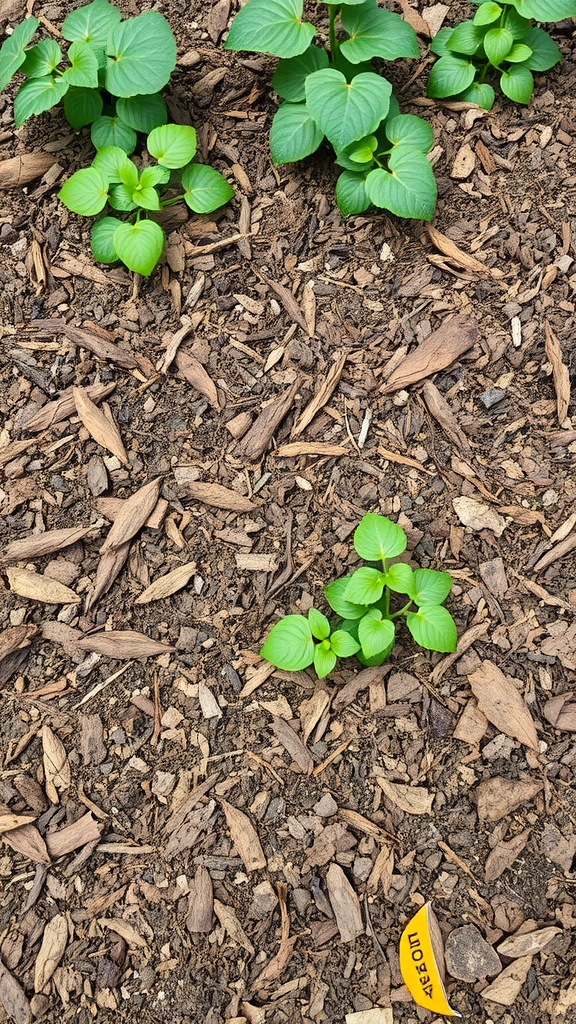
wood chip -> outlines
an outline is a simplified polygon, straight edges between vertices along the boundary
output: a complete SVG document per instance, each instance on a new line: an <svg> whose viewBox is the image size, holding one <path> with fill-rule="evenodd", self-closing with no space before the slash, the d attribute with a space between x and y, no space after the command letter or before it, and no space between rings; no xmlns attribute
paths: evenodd
<svg viewBox="0 0 576 1024"><path fill-rule="evenodd" d="M301 380L296 380L291 387L264 409L256 419L237 447L236 454L250 462L257 462L265 452L269 446L276 430L291 407L301 384Z"/></svg>
<svg viewBox="0 0 576 1024"><path fill-rule="evenodd" d="M302 433L328 401L338 385L348 356L348 352L342 352L337 355L336 359L323 379L317 392L301 414L291 433L292 438L298 437Z"/></svg>
<svg viewBox="0 0 576 1024"><path fill-rule="evenodd" d="M190 887L187 915L185 920L188 931L192 934L208 934L213 928L214 906L213 887L209 872L204 866L198 865L195 875Z"/></svg>
<svg viewBox="0 0 576 1024"><path fill-rule="evenodd" d="M17 980L0 960L0 1003L8 1020L13 1024L29 1024L32 1020L32 1013L30 1004L23 989Z"/></svg>
<svg viewBox="0 0 576 1024"><path fill-rule="evenodd" d="M141 605L165 598L177 592L187 585L190 579L196 570L196 562L189 562L176 568L156 580L139 595L135 600L135 604Z"/></svg>
<svg viewBox="0 0 576 1024"><path fill-rule="evenodd" d="M214 911L222 927L233 941L247 951L250 955L254 955L255 951L253 946L243 929L236 915L233 910L216 899L214 901Z"/></svg>
<svg viewBox="0 0 576 1024"><path fill-rule="evenodd" d="M228 827L234 844L248 872L267 867L267 861L262 849L258 835L248 816L222 799L221 804L224 811Z"/></svg>
<svg viewBox="0 0 576 1024"><path fill-rule="evenodd" d="M236 512L251 512L257 507L249 498L219 484L199 481L186 481L179 486L179 495L182 500L200 501L213 507Z"/></svg>
<svg viewBox="0 0 576 1024"><path fill-rule="evenodd" d="M146 484L128 498L125 502L117 516L100 550L101 554L119 547L135 536L144 524L155 507L158 499L162 478L158 477Z"/></svg>
<svg viewBox="0 0 576 1024"><path fill-rule="evenodd" d="M383 393L388 393L406 388L412 384L416 383L449 366L476 343L478 336L478 328L476 322L470 316L456 315L446 319L441 326L417 346L392 373L387 381L379 390Z"/></svg>
<svg viewBox="0 0 576 1024"><path fill-rule="evenodd" d="M291 756L299 769L307 774L311 773L313 766L312 757L307 749L290 725L281 718L273 716L272 726L274 734L278 740Z"/></svg>
<svg viewBox="0 0 576 1024"><path fill-rule="evenodd" d="M486 860L485 869L485 882L489 883L496 880L502 875L504 871L511 867L514 862L526 847L530 834L528 830L525 830L508 841L500 841L491 851Z"/></svg>
<svg viewBox="0 0 576 1024"><path fill-rule="evenodd" d="M331 863L326 876L326 882L330 903L333 909L342 942L353 942L358 936L364 933L364 928L359 900L352 886L341 867L335 863Z"/></svg>
<svg viewBox="0 0 576 1024"><path fill-rule="evenodd" d="M62 742L48 725L44 725L42 731L43 759L46 793L50 801L57 805L60 801L60 793L66 793L70 787L71 779L71 772L65 748Z"/></svg>
<svg viewBox="0 0 576 1024"><path fill-rule="evenodd" d="M422 395L430 415L434 417L456 447L468 456L471 452L470 445L466 436L460 427L449 405L434 384L427 380L422 384Z"/></svg>
<svg viewBox="0 0 576 1024"><path fill-rule="evenodd" d="M546 321L545 326L545 347L546 355L552 366L553 381L556 393L557 416L560 427L571 427L571 421L568 416L571 393L570 374L567 366L564 362L562 346Z"/></svg>
<svg viewBox="0 0 576 1024"><path fill-rule="evenodd" d="M538 739L533 719L528 707L515 685L494 663L486 659L475 671L468 675L468 680L479 707L486 717L497 729L539 753Z"/></svg>
<svg viewBox="0 0 576 1024"><path fill-rule="evenodd" d="M72 386L61 393L59 398L44 405L40 410L24 423L24 430L32 432L42 431L74 415L76 410ZM84 389L87 396L95 403L107 398L114 390L117 384L113 383L108 385L98 384L88 386Z"/></svg>
<svg viewBox="0 0 576 1024"><path fill-rule="evenodd" d="M154 640L139 632L131 630L113 630L89 635L78 641L77 646L80 650L92 652L118 660L147 658L153 656L172 652L176 649L170 645Z"/></svg>
<svg viewBox="0 0 576 1024"><path fill-rule="evenodd" d="M543 711L544 716L553 727L561 731L576 732L576 691L568 691L550 699L544 704Z"/></svg>
<svg viewBox="0 0 576 1024"><path fill-rule="evenodd" d="M503 277L503 272L496 268L488 268L481 261L460 249L450 238L428 223L426 230L431 242L455 267L471 273L483 276L489 276L497 280Z"/></svg>
<svg viewBox="0 0 576 1024"><path fill-rule="evenodd" d="M274 281L258 271L257 276L269 286L277 296L289 315L302 329L307 334L309 334L309 327L300 305L289 290L284 286L279 283Z"/></svg>
<svg viewBox="0 0 576 1024"><path fill-rule="evenodd" d="M217 389L212 379L197 358L189 350L179 350L176 355L176 363L180 375L202 395L216 411L221 411L221 405Z"/></svg>
<svg viewBox="0 0 576 1024"><path fill-rule="evenodd" d="M434 795L428 792L425 788L390 782L381 776L377 776L377 781L387 798L396 806L407 813L417 815L431 814Z"/></svg>
<svg viewBox="0 0 576 1024"><path fill-rule="evenodd" d="M317 456L332 457L350 454L350 449L344 446L340 445L318 442L290 442L281 446L276 450L275 455L283 457L310 456Z"/></svg>
<svg viewBox="0 0 576 1024"><path fill-rule="evenodd" d="M29 536L12 542L6 549L4 555L4 562L28 561L63 549L81 540L94 530L94 526L80 526L51 530Z"/></svg>
<svg viewBox="0 0 576 1024"><path fill-rule="evenodd" d="M110 452L125 466L130 467L129 459L117 426L113 420L109 417L92 401L83 388L74 387L73 394L76 410L82 423L91 436L97 443Z"/></svg>
<svg viewBox="0 0 576 1024"><path fill-rule="evenodd" d="M87 813L73 823L46 835L46 843L49 854L55 860L66 855L76 849L95 843L100 839L103 829L103 825L97 822L91 812Z"/></svg>
<svg viewBox="0 0 576 1024"><path fill-rule="evenodd" d="M62 914L57 914L47 922L42 939L42 943L35 962L34 979L34 992L41 993L53 975L64 955L68 942L68 925L66 917Z"/></svg>
<svg viewBox="0 0 576 1024"><path fill-rule="evenodd" d="M28 815L16 814L10 811L3 812L0 808L0 835L30 823L36 820L37 815Z"/></svg>
<svg viewBox="0 0 576 1024"><path fill-rule="evenodd" d="M13 567L6 570L10 590L21 597L48 604L70 604L79 603L81 599L73 590L50 577L21 567Z"/></svg>
<svg viewBox="0 0 576 1024"><path fill-rule="evenodd" d="M279 949L257 977L253 981L253 988L262 998L262 990L267 989L274 982L281 978L290 959L295 945L300 935L290 936L290 917L286 904L287 887L282 883L277 883L278 900L281 914L281 932Z"/></svg>
<svg viewBox="0 0 576 1024"><path fill-rule="evenodd" d="M503 940L498 947L499 955L514 958L529 956L540 952L546 948L555 937L562 934L562 929L554 926L550 926L532 931L510 936Z"/></svg>
<svg viewBox="0 0 576 1024"><path fill-rule="evenodd" d="M506 521L501 515L489 506L469 497L461 496L453 499L452 504L457 515L463 525L477 532L485 529L490 530L499 538L506 528Z"/></svg>
<svg viewBox="0 0 576 1024"><path fill-rule="evenodd" d="M20 188L37 178L45 174L55 163L54 155L41 151L36 152L26 153L0 161L0 189Z"/></svg>
<svg viewBox="0 0 576 1024"><path fill-rule="evenodd" d="M124 349L102 337L64 322L60 322L61 326L55 329L53 333L62 333L78 347L85 348L101 359L112 362L128 370L138 367L138 359L128 350ZM38 321L31 323L32 328L37 325Z"/></svg>
<svg viewBox="0 0 576 1024"><path fill-rule="evenodd" d="M502 971L500 975L488 986L480 992L482 999L492 1001L507 1006L511 1006L519 995L521 989L525 982L533 960L533 956L526 956L516 960Z"/></svg>
<svg viewBox="0 0 576 1024"><path fill-rule="evenodd" d="M543 787L543 783L538 781L526 779L511 780L497 775L480 783L472 793L471 798L476 804L480 821L496 822L509 815L520 806L533 800Z"/></svg>

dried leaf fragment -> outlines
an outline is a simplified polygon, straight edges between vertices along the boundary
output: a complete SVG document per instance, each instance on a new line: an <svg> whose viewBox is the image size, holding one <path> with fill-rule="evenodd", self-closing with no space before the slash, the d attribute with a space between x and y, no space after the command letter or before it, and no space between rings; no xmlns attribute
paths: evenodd
<svg viewBox="0 0 576 1024"><path fill-rule="evenodd" d="M118 428L113 420L106 415L90 398L84 389L79 387L73 387L73 396L77 413L82 423L94 440L118 458L120 462L129 467L130 463Z"/></svg>
<svg viewBox="0 0 576 1024"><path fill-rule="evenodd" d="M0 835L13 830L30 823L36 820L37 815L28 815L16 814L10 811L4 812L0 811Z"/></svg>
<svg viewBox="0 0 576 1024"><path fill-rule="evenodd" d="M8 1019L14 1024L28 1024L33 1019L29 1002L22 987L17 980L0 961L0 1003Z"/></svg>
<svg viewBox="0 0 576 1024"><path fill-rule="evenodd" d="M377 781L387 798L394 804L407 813L416 815L431 814L434 795L428 792L425 788L406 785L399 783L393 783L378 775Z"/></svg>
<svg viewBox="0 0 576 1024"><path fill-rule="evenodd" d="M328 895L336 920L342 941L347 942L352 941L358 936L364 933L364 928L359 900L352 886L341 867L333 862L327 872L326 880Z"/></svg>
<svg viewBox="0 0 576 1024"><path fill-rule="evenodd" d="M501 841L493 848L487 858L485 866L485 881L488 883L497 879L511 866L526 846L529 838L529 831L525 830L508 841Z"/></svg>
<svg viewBox="0 0 576 1024"><path fill-rule="evenodd" d="M489 268L473 256L463 251L447 236L428 223L426 230L433 245L456 267L469 272L498 279L503 278L503 272L496 268Z"/></svg>
<svg viewBox="0 0 576 1024"><path fill-rule="evenodd" d="M502 971L500 975L486 988L480 993L482 998L510 1007L515 1001L526 979L533 960L533 956L526 956L517 959Z"/></svg>
<svg viewBox="0 0 576 1024"><path fill-rule="evenodd" d="M119 547L134 537L145 523L156 504L160 489L162 477L158 477L143 486L126 500L118 514L100 550L101 554Z"/></svg>
<svg viewBox="0 0 576 1024"><path fill-rule="evenodd" d="M180 494L183 500L197 500L216 508L238 512L251 512L257 507L249 498L219 484L199 481L187 481L181 485Z"/></svg>
<svg viewBox="0 0 576 1024"><path fill-rule="evenodd" d="M480 783L471 795L472 799L476 803L479 819L483 821L497 821L507 816L524 803L530 802L543 789L543 783L527 779L512 780L499 776L495 776Z"/></svg>
<svg viewBox="0 0 576 1024"><path fill-rule="evenodd" d="M470 316L458 315L447 318L438 329L431 334L403 359L399 366L394 369L386 382L379 390L383 393L388 393L405 388L447 367L475 344L478 337L478 328L476 323Z"/></svg>
<svg viewBox="0 0 576 1024"><path fill-rule="evenodd" d="M200 394L204 396L210 405L217 411L221 411L221 405L218 394L217 388L212 379L197 358L189 350L179 350L176 355L176 362L180 375L186 379Z"/></svg>
<svg viewBox="0 0 576 1024"><path fill-rule="evenodd" d="M350 450L346 447L341 445L319 442L300 442L296 441L283 444L276 450L275 455L282 457L290 457L316 455L316 456L335 457L350 454Z"/></svg>
<svg viewBox="0 0 576 1024"><path fill-rule="evenodd" d="M216 899L214 901L214 911L221 925L228 934L231 939L243 948L252 956L255 952L254 948L243 929L236 915L233 910Z"/></svg>
<svg viewBox="0 0 576 1024"><path fill-rule="evenodd" d="M32 559L61 550L80 541L88 534L94 530L94 526L78 527L51 530L29 536L12 542L6 549L4 556L4 562L13 562Z"/></svg>
<svg viewBox="0 0 576 1024"><path fill-rule="evenodd" d="M196 563L190 562L176 568L153 582L145 591L136 598L135 604L146 604L172 595L186 586L196 569Z"/></svg>
<svg viewBox="0 0 576 1024"><path fill-rule="evenodd" d="M308 404L301 414L291 433L292 438L299 436L331 397L339 382L348 356L348 352L341 352L337 357L325 377L318 391Z"/></svg>
<svg viewBox="0 0 576 1024"><path fill-rule="evenodd" d="M50 577L24 568L14 567L6 570L11 591L21 597L49 604L70 604L79 603L81 599L77 594L68 587Z"/></svg>
<svg viewBox="0 0 576 1024"><path fill-rule="evenodd" d="M199 864L190 888L186 925L190 933L207 933L212 930L214 907L213 888L211 878L207 869Z"/></svg>
<svg viewBox="0 0 576 1024"><path fill-rule="evenodd" d="M129 630L112 630L89 635L82 638L77 644L78 649L97 653L118 660L145 658L174 651L174 647L152 639L137 631Z"/></svg>
<svg viewBox="0 0 576 1024"><path fill-rule="evenodd" d="M65 792L70 788L71 778L71 772L65 748L62 742L49 726L44 725L42 731L43 761L46 793L50 801L55 804L59 803L59 792Z"/></svg>
<svg viewBox="0 0 576 1024"><path fill-rule="evenodd" d="M552 366L552 372L557 402L557 416L560 427L570 427L571 423L568 415L571 393L570 375L568 368L563 359L562 346L546 321L545 326L545 349L547 357Z"/></svg>
<svg viewBox="0 0 576 1024"><path fill-rule="evenodd" d="M562 731L576 732L576 691L569 691L556 696L547 701L543 709L544 716L551 725L555 728Z"/></svg>
<svg viewBox="0 0 576 1024"><path fill-rule="evenodd" d="M37 993L41 992L51 978L63 957L68 943L68 924L65 916L60 914L50 920L45 927L41 947L35 963L34 990Z"/></svg>
<svg viewBox="0 0 576 1024"><path fill-rule="evenodd" d="M262 849L258 835L249 818L242 812L222 799L221 804L225 814L228 827L234 844L248 872L267 867L267 861Z"/></svg>
<svg viewBox="0 0 576 1024"><path fill-rule="evenodd" d="M562 929L555 926L548 926L534 931L510 936L502 941L498 947L498 953L507 957L516 958L527 956L538 953L544 949L557 935L562 934Z"/></svg>
<svg viewBox="0 0 576 1024"><path fill-rule="evenodd" d="M530 710L516 687L493 662L486 660L477 669L468 676L471 689L478 702L478 706L488 720L500 731L524 744L539 753L538 738Z"/></svg>
<svg viewBox="0 0 576 1024"><path fill-rule="evenodd" d="M504 518L486 504L464 496L453 498L452 503L457 516L464 525L475 531L486 529L491 530L497 537L501 536L507 524Z"/></svg>

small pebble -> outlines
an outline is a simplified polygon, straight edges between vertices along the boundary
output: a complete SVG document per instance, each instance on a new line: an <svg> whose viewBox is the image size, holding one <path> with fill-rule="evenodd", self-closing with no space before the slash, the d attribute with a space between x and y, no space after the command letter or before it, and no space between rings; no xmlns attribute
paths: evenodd
<svg viewBox="0 0 576 1024"><path fill-rule="evenodd" d="M501 401L506 397L506 391L496 388L486 391L478 396L480 401L487 410Z"/></svg>
<svg viewBox="0 0 576 1024"><path fill-rule="evenodd" d="M315 813L321 817L330 817L336 813L338 809L338 805L330 793L325 793L322 797L314 806Z"/></svg>

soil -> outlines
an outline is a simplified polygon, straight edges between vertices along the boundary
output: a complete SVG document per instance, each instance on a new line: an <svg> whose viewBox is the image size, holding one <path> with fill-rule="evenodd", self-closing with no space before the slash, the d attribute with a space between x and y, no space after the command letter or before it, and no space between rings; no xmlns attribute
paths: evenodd
<svg viewBox="0 0 576 1024"><path fill-rule="evenodd" d="M436 1019L414 1004L399 972L398 943L406 923L429 900L445 937L473 924L493 948L512 934L556 927L544 949L515 960L501 953L502 991L482 995L494 977L446 981L451 1007L469 1019L522 1024L576 1021L574 973L575 884L574 705L559 719L551 700L571 691L576 673L575 438L567 407L575 349L576 49L570 25L553 28L565 60L538 82L529 108L498 99L491 113L422 99L429 64L401 61L388 69L403 110L424 116L434 128L439 201L433 231L375 212L343 221L332 200L336 173L326 152L296 166L271 166L266 135L274 111L269 58L225 52L218 44L230 16L228 1L160 4L178 39L179 65L166 95L171 117L198 127L200 158L218 168L236 187L236 198L216 215L169 223L166 256L149 280L91 262L87 221L66 212L55 195L63 179L91 159L88 133L72 133L58 110L13 130L11 90L0 96L2 158L47 151L54 158L44 176L1 194L0 525L3 546L51 530L91 525L88 535L38 558L31 551L1 568L0 652L2 845L0 849L0 1020L272 1024L389 1024ZM461 636L457 657L415 650L406 633L382 668L363 671L352 659L319 684L311 674L274 671L256 653L278 615L323 605L322 586L353 567L352 531L369 509L396 519L407 531L410 564L448 570L456 581L448 603ZM126 463L105 449L71 410L34 430L32 417L69 388L111 385L104 399L127 453ZM158 477L161 493L130 533L115 577L99 551L126 499ZM72 604L22 596L13 571L24 568L72 588ZM151 582L188 564L185 586L148 603L135 603ZM67 8L58 2L32 6L57 25ZM317 394L316 414L300 429L300 417ZM93 599L99 566L110 589ZM115 648L93 643L113 630ZM25 16L23 2L0 18ZM468 10L451 4L451 24ZM135 644L115 630L141 633Z"/></svg>

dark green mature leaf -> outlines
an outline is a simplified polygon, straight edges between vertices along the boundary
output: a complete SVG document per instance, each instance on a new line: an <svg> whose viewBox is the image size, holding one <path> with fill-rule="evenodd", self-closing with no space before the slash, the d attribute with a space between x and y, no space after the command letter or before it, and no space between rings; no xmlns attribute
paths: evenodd
<svg viewBox="0 0 576 1024"><path fill-rule="evenodd" d="M371 72L359 74L348 84L343 74L331 67L312 73L306 80L306 106L318 126L338 152L357 140L372 133L387 115L392 88L387 80Z"/></svg>
<svg viewBox="0 0 576 1024"><path fill-rule="evenodd" d="M292 103L298 103L305 101L305 81L308 75L315 71L328 67L329 63L328 55L324 49L311 45L301 54L291 58L280 60L271 81L271 85L278 95Z"/></svg>
<svg viewBox="0 0 576 1024"><path fill-rule="evenodd" d="M330 633L330 623L324 614L313 607L309 609L308 618L312 634L315 638L321 641L329 637Z"/></svg>
<svg viewBox="0 0 576 1024"><path fill-rule="evenodd" d="M83 40L95 47L105 48L110 32L121 22L121 11L106 0L94 0L94 1L70 13L63 22L61 31L64 38L69 41Z"/></svg>
<svg viewBox="0 0 576 1024"><path fill-rule="evenodd" d="M125 222L120 224L116 229L113 236L113 242L119 259L131 270L144 276L150 276L161 256L164 245L164 233L161 227L151 220L141 220L133 224Z"/></svg>
<svg viewBox="0 0 576 1024"><path fill-rule="evenodd" d="M87 43L80 40L72 43L68 51L68 58L72 66L66 69L63 76L71 86L89 88L98 88L98 60L92 47Z"/></svg>
<svg viewBox="0 0 576 1024"><path fill-rule="evenodd" d="M208 166L194 163L184 169L181 180L185 190L184 199L190 209L197 213L209 213L228 202L234 196L234 189L218 171Z"/></svg>
<svg viewBox="0 0 576 1024"><path fill-rule="evenodd" d="M166 124L168 116L166 106L161 95L157 93L146 95L140 95L136 97L119 97L116 103L116 113L124 123L138 132L149 133L158 126Z"/></svg>
<svg viewBox="0 0 576 1024"><path fill-rule="evenodd" d="M0 49L0 89L5 87L24 62L26 58L25 47L34 35L39 23L36 17L28 17L15 27L11 35L6 38Z"/></svg>
<svg viewBox="0 0 576 1024"><path fill-rule="evenodd" d="M389 171L378 168L370 172L366 180L366 191L372 203L376 206L386 209L400 217L431 220L434 215L437 195L437 186L431 166L425 155L419 151L404 145L397 145L390 156L388 164Z"/></svg>
<svg viewBox="0 0 576 1024"><path fill-rule="evenodd" d="M319 679L324 678L332 672L336 664L337 660L335 652L331 649L329 641L314 646L314 656L313 660L314 668Z"/></svg>
<svg viewBox="0 0 576 1024"><path fill-rule="evenodd" d="M503 93L509 98L515 102L525 104L529 103L534 87L534 81L533 76L527 64L513 64L507 70L503 72L500 78L500 87Z"/></svg>
<svg viewBox="0 0 576 1024"><path fill-rule="evenodd" d="M91 123L101 115L103 107L103 100L98 90L92 89L71 87L65 94L63 102L65 116L72 127L77 130Z"/></svg>
<svg viewBox="0 0 576 1024"><path fill-rule="evenodd" d="M65 182L58 194L58 198L72 211L83 216L94 216L104 208L108 199L108 179L96 168L90 167L78 170Z"/></svg>
<svg viewBox="0 0 576 1024"><path fill-rule="evenodd" d="M155 11L148 11L121 23L110 33L106 49L108 56L105 75L105 88L115 96L126 97L159 92L167 83L176 64L176 43L168 22L162 15Z"/></svg>
<svg viewBox="0 0 576 1024"><path fill-rule="evenodd" d="M367 605L358 605L347 600L345 596L345 592L352 577L352 574L339 578L324 587L323 591L329 605L337 614L346 620L356 620L360 619L367 609Z"/></svg>
<svg viewBox="0 0 576 1024"><path fill-rule="evenodd" d="M260 651L260 655L276 667L289 671L299 671L311 665L314 659L314 643L308 619L301 615L288 615L273 626L265 642Z"/></svg>
<svg viewBox="0 0 576 1024"><path fill-rule="evenodd" d="M39 114L53 107L62 99L69 87L69 83L61 77L55 79L50 76L29 79L24 82L16 95L14 103L14 119L15 127L20 127L30 116Z"/></svg>
<svg viewBox="0 0 576 1024"><path fill-rule="evenodd" d="M492 86L487 83L481 83L473 82L468 88L458 95L459 100L466 102L474 103L486 110L491 110L495 100L495 92Z"/></svg>
<svg viewBox="0 0 576 1024"><path fill-rule="evenodd" d="M382 596L385 584L385 574L373 567L363 566L355 571L350 577L344 595L346 600L356 605L371 605L378 601Z"/></svg>
<svg viewBox="0 0 576 1024"><path fill-rule="evenodd" d="M174 169L183 167L192 160L196 152L197 141L195 129L190 126L174 124L164 124L152 130L148 136L146 145L149 153L157 159L159 163L166 167Z"/></svg>
<svg viewBox="0 0 576 1024"><path fill-rule="evenodd" d="M43 77L50 75L55 71L62 59L62 53L60 48L54 40L50 39L44 39L26 51L26 57L19 70L23 74L30 78Z"/></svg>
<svg viewBox="0 0 576 1024"><path fill-rule="evenodd" d="M452 55L447 55L441 57L432 67L428 81L427 92L428 97L441 98L456 95L470 86L475 76L475 68L472 62Z"/></svg>
<svg viewBox="0 0 576 1024"><path fill-rule="evenodd" d="M486 55L491 64L495 67L499 67L514 45L514 38L511 32L502 27L496 27L491 29L486 33L483 43Z"/></svg>
<svg viewBox="0 0 576 1024"><path fill-rule="evenodd" d="M360 214L370 207L370 201L367 195L365 185L366 173L358 173L346 169L338 178L335 190L335 196L337 204L344 217Z"/></svg>
<svg viewBox="0 0 576 1024"><path fill-rule="evenodd" d="M416 642L425 649L446 653L455 651L457 646L457 632L455 624L449 612L443 606L427 605L422 605L417 612L409 612L406 616L406 621L409 631Z"/></svg>
<svg viewBox="0 0 576 1024"><path fill-rule="evenodd" d="M342 25L350 37L341 43L341 51L346 59L353 63L358 63L378 56L388 60L393 60L400 57L416 58L420 56L416 34L410 25L397 15L370 2L359 6L343 6L341 13Z"/></svg>
<svg viewBox="0 0 576 1024"><path fill-rule="evenodd" d="M349 632L339 628L330 635L330 644L333 651L338 657L349 657L357 653L360 649L360 645Z"/></svg>
<svg viewBox="0 0 576 1024"><path fill-rule="evenodd" d="M453 583L452 577L448 573L425 569L417 569L413 575L413 586L405 592L419 605L440 605L449 594Z"/></svg>
<svg viewBox="0 0 576 1024"><path fill-rule="evenodd" d="M533 71L541 72L548 70L561 61L562 57L561 51L555 42L548 33L541 29L536 27L531 29L522 37L522 42L532 50L532 54L526 61L526 67Z"/></svg>
<svg viewBox="0 0 576 1024"><path fill-rule="evenodd" d="M91 138L95 149L112 146L121 148L128 154L133 152L137 143L137 136L135 131L127 125L117 116L111 117L103 114L92 123Z"/></svg>
<svg viewBox="0 0 576 1024"><path fill-rule="evenodd" d="M394 623L388 619L382 619L382 613L377 609L370 609L360 621L358 629L358 635L363 655L368 658L377 656L387 650L394 641L395 631Z"/></svg>
<svg viewBox="0 0 576 1024"><path fill-rule="evenodd" d="M91 232L91 249L94 259L99 262L107 264L117 262L119 258L117 254L113 241L113 236L117 228L122 222L117 218L106 216L96 221L93 226Z"/></svg>
<svg viewBox="0 0 576 1024"><path fill-rule="evenodd" d="M485 30L478 27L476 23L472 21L464 21L455 27L446 40L446 46L448 50L461 54L474 55L481 46L485 34Z"/></svg>
<svg viewBox="0 0 576 1024"><path fill-rule="evenodd" d="M515 7L521 16L543 22L556 22L576 16L576 0L512 0Z"/></svg>
<svg viewBox="0 0 576 1024"><path fill-rule="evenodd" d="M270 129L270 148L272 159L275 164L290 163L304 158L314 152L319 146L324 138L324 134L316 123L306 105L302 103L296 104L285 102L280 106L275 115Z"/></svg>
<svg viewBox="0 0 576 1024"><path fill-rule="evenodd" d="M405 145L425 153L431 149L434 143L434 134L430 125L423 119L415 115L407 114L402 114L386 121L385 128L387 138L395 145Z"/></svg>
<svg viewBox="0 0 576 1024"><path fill-rule="evenodd" d="M430 48L431 52L440 57L452 54L452 51L448 48L446 44L453 31L453 28L442 28L433 38L430 44Z"/></svg>
<svg viewBox="0 0 576 1024"><path fill-rule="evenodd" d="M369 561L385 560L402 554L406 547L407 541L405 532L395 523L383 516L373 513L366 513L354 532L353 544L356 551L361 557Z"/></svg>
<svg viewBox="0 0 576 1024"><path fill-rule="evenodd" d="M516 40L522 40L530 28L530 20L521 16L514 7L507 5L502 19L502 23L512 34Z"/></svg>
<svg viewBox="0 0 576 1024"><path fill-rule="evenodd" d="M303 12L303 0L248 0L244 7L239 10L232 23L225 45L225 49L245 50L272 54L282 58L294 57L304 52L311 42L315 34L314 26L302 20Z"/></svg>

